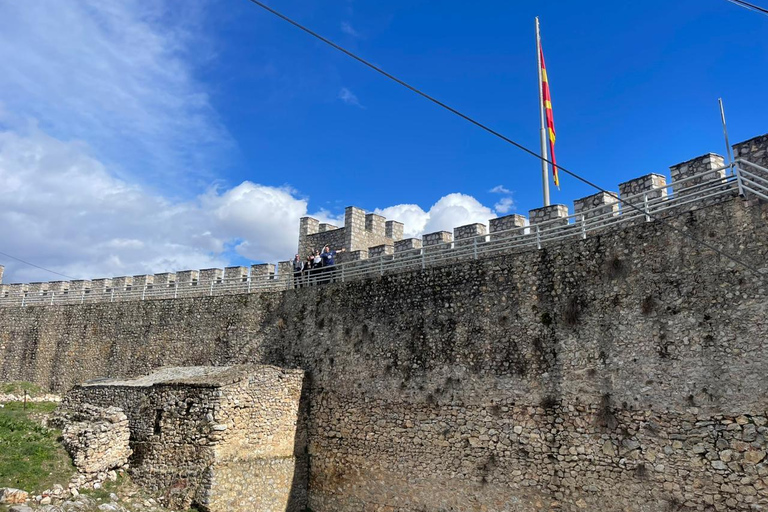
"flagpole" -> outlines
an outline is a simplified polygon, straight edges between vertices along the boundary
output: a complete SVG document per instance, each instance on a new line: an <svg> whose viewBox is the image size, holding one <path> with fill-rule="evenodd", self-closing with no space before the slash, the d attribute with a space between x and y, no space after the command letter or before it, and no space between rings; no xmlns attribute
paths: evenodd
<svg viewBox="0 0 768 512"><path fill-rule="evenodd" d="M541 57L541 42L539 22L539 18L536 16L536 42L538 70L538 80L540 115L541 130L540 131L540 138L542 162L542 178L543 206L550 206L549 181L549 170L547 161L548 157L547 146L547 132L543 92L543 79Z"/></svg>

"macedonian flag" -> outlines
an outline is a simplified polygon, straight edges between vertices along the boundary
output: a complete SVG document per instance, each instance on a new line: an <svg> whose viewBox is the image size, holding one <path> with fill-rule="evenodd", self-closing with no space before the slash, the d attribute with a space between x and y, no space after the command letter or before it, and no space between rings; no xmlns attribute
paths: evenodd
<svg viewBox="0 0 768 512"><path fill-rule="evenodd" d="M552 167L553 177L555 185L559 188L559 182L558 171L554 149L556 138L551 96L544 56L541 44L539 47L540 61L542 76L542 93L543 107L545 111L546 122L549 142L550 156Z"/></svg>

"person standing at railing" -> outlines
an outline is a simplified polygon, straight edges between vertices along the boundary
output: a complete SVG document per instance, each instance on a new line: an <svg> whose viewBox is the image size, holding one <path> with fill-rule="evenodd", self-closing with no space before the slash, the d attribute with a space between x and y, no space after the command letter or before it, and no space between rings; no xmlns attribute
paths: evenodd
<svg viewBox="0 0 768 512"><path fill-rule="evenodd" d="M299 254L296 254L294 259L292 263L293 267L294 285L295 288L300 288L301 286L302 275L304 268L305 263L300 258Z"/></svg>
<svg viewBox="0 0 768 512"><path fill-rule="evenodd" d="M333 268L335 265L335 259L337 254L345 252L345 249L343 248L336 250L331 250L327 244L323 249L323 253L321 255L323 271L323 274L327 274L323 280L325 282L333 282L335 277L335 269Z"/></svg>

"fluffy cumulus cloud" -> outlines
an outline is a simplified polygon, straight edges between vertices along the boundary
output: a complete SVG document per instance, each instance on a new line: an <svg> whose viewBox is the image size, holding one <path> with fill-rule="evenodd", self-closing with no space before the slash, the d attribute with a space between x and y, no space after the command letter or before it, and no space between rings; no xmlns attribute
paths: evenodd
<svg viewBox="0 0 768 512"><path fill-rule="evenodd" d="M3 204L0 214L0 251L75 278L90 278L227 266L238 255L248 260L274 262L290 258L297 245L299 218L308 213L308 201L289 187L271 187L246 181L230 189L211 188L190 201L176 201L113 175L107 166L91 155L87 146L78 141L62 141L31 124L23 129L0 131L0 182ZM375 210L380 214L405 224L406 236L414 236L476 222L485 223L495 216L492 210L468 195L453 193L440 199L426 211L417 205L402 204ZM4 258L7 268L7 283L57 279L54 274ZM321 211L308 214L324 222L343 225L343 217Z"/></svg>
<svg viewBox="0 0 768 512"><path fill-rule="evenodd" d="M397 220L405 224L405 237L418 237L425 233L429 233L443 230L452 232L454 227L474 223L488 224L488 220L496 217L495 213L489 208L483 205L474 197L458 193L454 193L445 196L440 199L426 211L414 204L403 204L375 210L376 212L390 219Z"/></svg>
<svg viewBox="0 0 768 512"><path fill-rule="evenodd" d="M0 250L70 276L84 278L225 266L232 260L232 251L254 261L274 261L288 259L296 246L299 217L307 214L307 202L289 188L277 188L246 182L228 190L211 189L192 200L177 202L113 176L104 164L92 157L83 143L58 140L33 125L24 130L0 132L0 183L2 187L3 207L0 211ZM9 280L24 281L57 278L38 269L7 260Z"/></svg>

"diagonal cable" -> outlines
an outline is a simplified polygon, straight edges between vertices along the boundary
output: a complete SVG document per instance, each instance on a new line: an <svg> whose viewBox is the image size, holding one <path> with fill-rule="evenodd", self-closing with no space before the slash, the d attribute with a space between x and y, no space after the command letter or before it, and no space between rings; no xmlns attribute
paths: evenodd
<svg viewBox="0 0 768 512"><path fill-rule="evenodd" d="M248 0L254 4L269 12L308 34L334 48L373 70L435 104L496 137L508 143L538 159L554 165L550 160L543 157L537 153L497 131L450 106L409 84L368 61L270 7L258 0ZM717 247L679 228L662 218L647 212L587 179L557 164L558 170L597 190L607 194L623 205L665 225L675 232L691 240L697 244L709 249L755 273L758 277L763 277L761 271L755 267L721 250Z"/></svg>
<svg viewBox="0 0 768 512"><path fill-rule="evenodd" d="M12 259L22 263L39 269L71 280L75 280L76 278L57 272L35 264L3 252L0 252L0 255L5 256Z"/></svg>
<svg viewBox="0 0 768 512"><path fill-rule="evenodd" d="M768 9L755 5L743 0L725 0L734 4L745 8L752 11L764 14L764 15L768 15Z"/></svg>

